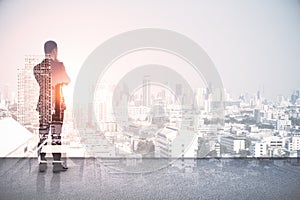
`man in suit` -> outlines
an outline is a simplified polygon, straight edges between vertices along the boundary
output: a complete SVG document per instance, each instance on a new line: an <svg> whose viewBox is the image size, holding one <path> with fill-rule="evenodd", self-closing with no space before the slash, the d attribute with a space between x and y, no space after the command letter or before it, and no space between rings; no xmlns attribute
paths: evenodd
<svg viewBox="0 0 300 200"><path fill-rule="evenodd" d="M50 127L51 129L52 145L61 145L61 132L63 123L64 111L66 108L62 91L62 86L70 83L70 79L66 72L64 64L57 59L57 44L53 41L47 41L44 45L45 59L40 63L34 67L34 74L35 78L39 84L40 90L39 98L36 110L39 112L39 134L40 140L38 144L40 160L43 161L39 163L39 171L44 172L47 167L46 159L46 153L41 153L41 147L47 144L46 142L48 135ZM60 162L61 158L61 153L54 152L56 153L52 153L54 162L53 165L53 172L58 172L67 170L67 167Z"/></svg>

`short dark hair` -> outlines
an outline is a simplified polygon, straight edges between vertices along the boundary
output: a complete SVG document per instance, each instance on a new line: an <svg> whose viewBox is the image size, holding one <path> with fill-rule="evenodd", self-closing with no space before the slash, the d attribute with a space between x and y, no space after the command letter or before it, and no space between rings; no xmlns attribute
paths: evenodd
<svg viewBox="0 0 300 200"><path fill-rule="evenodd" d="M50 40L50 41L45 42L44 47L44 52L47 53L51 53L55 48L56 50L57 46L56 42Z"/></svg>

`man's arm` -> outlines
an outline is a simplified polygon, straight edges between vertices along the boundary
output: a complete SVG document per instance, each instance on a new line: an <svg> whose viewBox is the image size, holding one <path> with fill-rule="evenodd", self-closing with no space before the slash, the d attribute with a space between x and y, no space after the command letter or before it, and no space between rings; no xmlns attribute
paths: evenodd
<svg viewBox="0 0 300 200"><path fill-rule="evenodd" d="M65 68L64 64L62 64L63 66L63 70L64 72L62 73L66 74L64 76L64 80L63 84L68 85L71 81L71 80L66 71Z"/></svg>
<svg viewBox="0 0 300 200"><path fill-rule="evenodd" d="M37 66L34 66L33 73L35 78L39 85L40 85L41 79L40 78L40 74L39 65L35 65Z"/></svg>
<svg viewBox="0 0 300 200"><path fill-rule="evenodd" d="M70 79L67 73L66 72L64 64L61 62L59 62L55 64L55 67L53 67L52 76L52 83L53 85L60 84L64 84L66 85L70 83Z"/></svg>

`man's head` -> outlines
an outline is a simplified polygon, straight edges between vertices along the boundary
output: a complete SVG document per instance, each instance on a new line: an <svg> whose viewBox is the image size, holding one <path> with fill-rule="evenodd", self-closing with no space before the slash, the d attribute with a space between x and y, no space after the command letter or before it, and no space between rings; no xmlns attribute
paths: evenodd
<svg viewBox="0 0 300 200"><path fill-rule="evenodd" d="M49 40L51 41L47 41L44 45L44 51L46 56L50 56L52 59L56 60L57 58L57 46L56 42Z"/></svg>

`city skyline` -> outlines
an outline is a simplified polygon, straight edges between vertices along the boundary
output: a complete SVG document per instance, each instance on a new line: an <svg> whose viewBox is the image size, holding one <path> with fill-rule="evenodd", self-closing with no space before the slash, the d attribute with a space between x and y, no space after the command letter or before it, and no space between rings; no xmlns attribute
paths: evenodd
<svg viewBox="0 0 300 200"><path fill-rule="evenodd" d="M157 1L151 2L117 2L117 4L126 9L116 9L114 6L116 2L95 5L83 4L77 2L72 4L71 10L67 2L56 4L52 2L42 3L35 1L24 2L4 1L0 2L0 26L2 31L0 40L1 44L0 53L3 57L1 65L1 74L0 85L10 84L12 90L16 92L17 80L17 68L23 66L24 56L30 54L39 55L43 53L42 46L46 39L53 39L57 41L59 46L59 58L63 59L74 84L78 72L82 64L89 54L93 50L104 41L120 33L145 27L157 27L172 30L187 36L199 44L213 61L222 79L224 86L234 97L243 92L254 93L261 90L262 95L270 99L276 99L277 94L286 96L293 92L300 84L298 76L300 62L298 58L300 27L298 22L300 5L299 1L289 1L288 3L279 1L267 1L263 3L256 1L239 2L234 0L226 2L193 2L183 4L179 1L175 1L162 3ZM41 14L47 9L52 10L54 5L60 11L67 9L71 17L67 17L61 12L51 18ZM46 28L54 20L56 30ZM76 14L83 11L88 14L79 18ZM209 8L211 12L206 12L205 7ZM23 32L22 37L19 37L19 31ZM168 17L164 14L168 11ZM152 11L157 15L152 15ZM80 43L80 48L76 45ZM144 12L140 12L141 8Z"/></svg>
<svg viewBox="0 0 300 200"><path fill-rule="evenodd" d="M80 115L76 116L72 108L68 108L66 114L67 118L64 130L72 144L69 148L85 147L87 151L96 157L100 156L119 157L131 155L133 159L141 156L160 157L170 156L173 158L179 156L179 152L185 152L183 157L270 157L297 157L300 139L299 135L300 99L299 90L295 91L289 99L278 98L276 102L265 101L259 92L251 96L244 96L239 99L233 99L225 92L223 115L214 115L215 100L211 97L214 92L208 88L199 88L192 94L186 93L190 91L183 85L178 83L172 85L158 85L153 81L152 76L140 74L140 89L129 92L125 80L121 87L105 84L98 82L96 95L94 101L88 105L74 106L79 109ZM29 104L35 97L24 88L33 89L37 87L30 71L30 67L40 60L40 57L31 56L25 59L25 64L27 68L19 70L17 110L10 109L14 102L0 101L8 108L1 111L2 119L15 115L19 123L26 127L34 133L37 127L37 119L34 115L33 104ZM110 148L109 153L104 149ZM77 124L73 118L77 118Z"/></svg>

